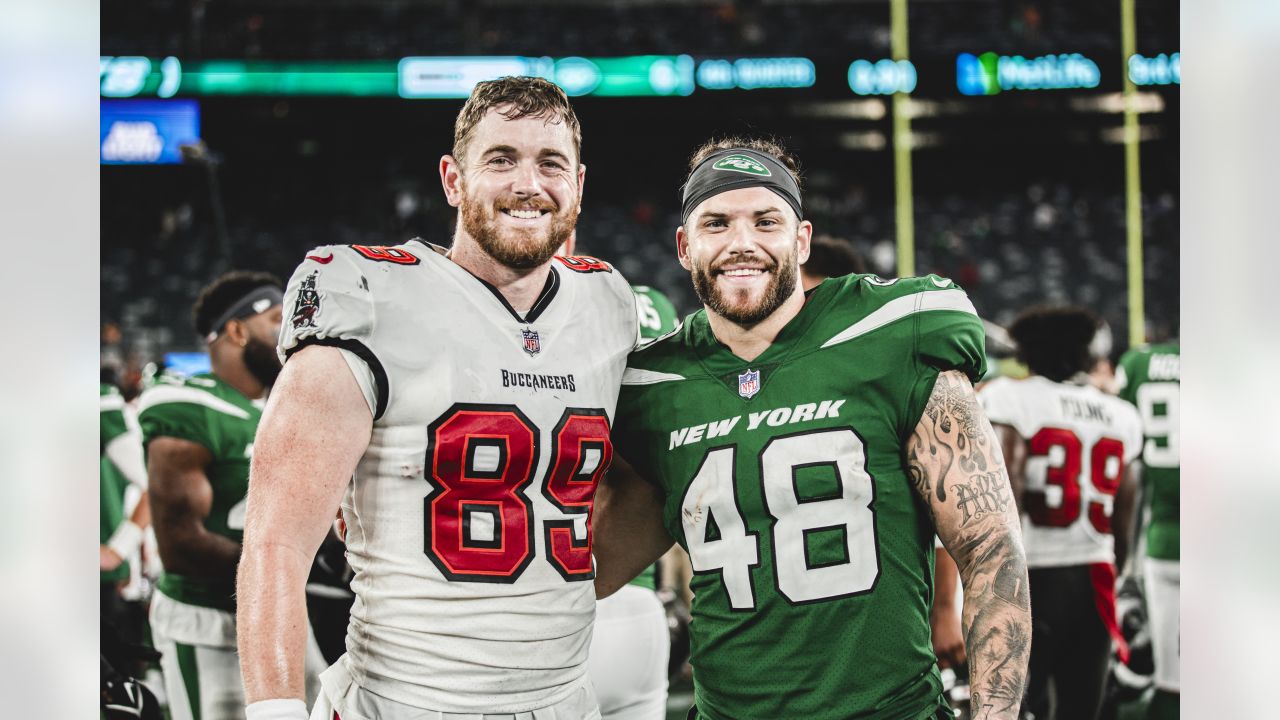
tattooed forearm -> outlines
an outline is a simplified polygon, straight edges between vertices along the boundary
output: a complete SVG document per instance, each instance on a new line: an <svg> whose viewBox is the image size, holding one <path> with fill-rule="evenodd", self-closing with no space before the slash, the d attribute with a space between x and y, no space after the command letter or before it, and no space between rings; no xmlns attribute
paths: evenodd
<svg viewBox="0 0 1280 720"><path fill-rule="evenodd" d="M925 411L904 449L905 464L914 489L929 508L939 536L957 563L963 584L965 640L976 716L992 720L1016 718L1023 692L1030 649L1031 624L1027 572L1018 517L1000 447L970 384L962 374L953 371L940 374Z"/></svg>

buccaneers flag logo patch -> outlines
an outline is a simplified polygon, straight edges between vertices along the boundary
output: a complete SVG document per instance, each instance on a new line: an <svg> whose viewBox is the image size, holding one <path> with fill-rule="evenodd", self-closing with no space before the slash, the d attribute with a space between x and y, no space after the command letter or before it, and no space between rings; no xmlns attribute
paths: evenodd
<svg viewBox="0 0 1280 720"><path fill-rule="evenodd" d="M315 316L320 308L320 300L316 287L316 278L319 271L314 271L303 279L300 285L291 320L293 328L296 329L316 327Z"/></svg>

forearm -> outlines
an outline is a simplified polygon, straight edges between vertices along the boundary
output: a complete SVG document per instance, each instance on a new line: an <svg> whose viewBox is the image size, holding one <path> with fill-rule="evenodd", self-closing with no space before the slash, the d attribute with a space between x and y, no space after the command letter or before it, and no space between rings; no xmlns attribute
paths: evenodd
<svg viewBox="0 0 1280 720"><path fill-rule="evenodd" d="M1137 501L1137 483L1132 468L1126 468L1114 500L1112 524L1117 574L1123 574L1127 560L1136 541L1135 528L1137 521L1136 511Z"/></svg>
<svg viewBox="0 0 1280 720"><path fill-rule="evenodd" d="M948 612L952 613L956 612L955 602L958 583L958 570L949 553L943 547L935 548L934 598L931 611L935 614Z"/></svg>
<svg viewBox="0 0 1280 720"><path fill-rule="evenodd" d="M620 456L615 456L613 465L597 491L592 519L593 533L593 554L597 562L595 586L598 599L608 597L653 563L672 547L673 540L662 524L662 500L656 489L642 478Z"/></svg>
<svg viewBox="0 0 1280 720"><path fill-rule="evenodd" d="M959 549L957 556L964 596L963 624L973 701L974 720L1015 719L1021 702L1030 652L1032 631L1026 561L1019 534L1015 526L1004 533L998 530L971 536Z"/></svg>
<svg viewBox="0 0 1280 720"><path fill-rule="evenodd" d="M234 578L241 554L241 544L231 539L209 531L202 526L177 529L164 527L162 523L157 523L157 539L164 568L169 572L190 577L221 581L227 581Z"/></svg>
<svg viewBox="0 0 1280 720"><path fill-rule="evenodd" d="M1026 561L1021 538L1020 519L1013 500L1001 445L975 396L968 379L952 370L940 374L924 412L905 448L905 460L916 491L927 506L939 536L957 565L964 595L963 625L975 720L1016 720L1022 697L1030 651L1031 623Z"/></svg>
<svg viewBox="0 0 1280 720"><path fill-rule="evenodd" d="M130 521L139 527L143 529L147 528L151 522L151 513L149 493L144 491L141 496L130 517Z"/></svg>
<svg viewBox="0 0 1280 720"><path fill-rule="evenodd" d="M304 662L308 620L306 611L305 586L311 560L296 548L272 543L254 543L246 545L237 580L237 639L247 703L270 699L285 698L305 699Z"/></svg>

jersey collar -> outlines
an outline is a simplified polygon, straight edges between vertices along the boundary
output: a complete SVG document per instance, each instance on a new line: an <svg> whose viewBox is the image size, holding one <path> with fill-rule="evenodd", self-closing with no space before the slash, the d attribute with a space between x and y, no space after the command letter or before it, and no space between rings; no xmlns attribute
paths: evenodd
<svg viewBox="0 0 1280 720"><path fill-rule="evenodd" d="M732 385L733 392L737 394L737 374L747 370L771 369L781 365L805 346L803 339L812 325L830 303L835 294L836 283L826 281L806 294L806 302L797 315L783 327L774 341L760 356L749 362L733 354L727 346L716 338L711 328L705 308L694 313L687 323L689 327L689 342L707 373ZM767 385L771 372L762 377L762 382Z"/></svg>

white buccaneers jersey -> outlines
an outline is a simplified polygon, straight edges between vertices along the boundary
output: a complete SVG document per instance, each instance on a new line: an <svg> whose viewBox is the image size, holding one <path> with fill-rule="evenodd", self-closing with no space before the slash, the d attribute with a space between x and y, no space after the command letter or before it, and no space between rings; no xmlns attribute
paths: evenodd
<svg viewBox="0 0 1280 720"><path fill-rule="evenodd" d="M630 285L608 264L589 258L557 258L537 303L521 317L494 289L445 257L441 249L417 240L395 247L325 246L312 251L288 282L280 351L286 356L310 344L340 347L365 391L375 418L371 440L342 502L355 599L342 663L357 686L398 703L429 710L470 713L519 713L553 704L578 689L583 681L596 600L588 518L597 484L613 457L609 434L626 359L638 336L637 317Z"/></svg>
<svg viewBox="0 0 1280 720"><path fill-rule="evenodd" d="M1029 567L1050 567L1114 561L1114 538L1111 531L1112 506L1124 469L1142 450L1141 420L1133 406L1087 385L1052 381L1037 375L1023 380L999 378L985 385L978 395L991 422L1009 425L1028 443L1022 513L1024 543Z"/></svg>

